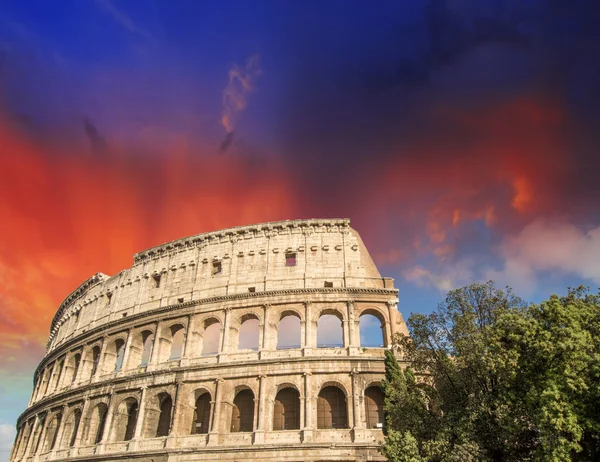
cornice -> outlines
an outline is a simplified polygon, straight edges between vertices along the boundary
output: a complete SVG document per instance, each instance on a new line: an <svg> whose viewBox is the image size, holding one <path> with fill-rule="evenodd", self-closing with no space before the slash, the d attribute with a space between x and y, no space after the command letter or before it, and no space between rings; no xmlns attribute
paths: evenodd
<svg viewBox="0 0 600 462"><path fill-rule="evenodd" d="M350 220L346 218L342 219L322 219L288 220L262 223L258 224L235 227L211 232L203 233L188 237L168 242L152 248L139 252L134 255L134 263L138 263L145 260L157 258L162 254L173 250L194 248L208 244L220 242L222 238L227 237L231 239L241 236L251 235L254 237L260 235L272 236L291 228L320 228L335 227L348 228L350 224Z"/></svg>
<svg viewBox="0 0 600 462"><path fill-rule="evenodd" d="M110 278L108 276L102 273L96 273L85 281L65 298L59 307L51 323L50 337L52 339L58 328L57 324L66 309L70 306L73 301L83 295L87 291L99 283L100 283ZM50 339L48 343L50 343Z"/></svg>
<svg viewBox="0 0 600 462"><path fill-rule="evenodd" d="M256 305L262 305L260 299L265 297L270 298L280 296L320 294L353 294L380 295L398 297L398 289L369 288L335 287L333 288L305 288L287 289L248 293L233 294L206 298L164 306L107 322L84 332L62 344L49 355L45 356L36 368L34 375L34 380L42 368L54 357L58 356L87 337L91 337L104 331L122 325L129 325L148 316L167 313L179 309L222 302L253 299L258 300ZM48 349L53 337L48 340L47 349Z"/></svg>

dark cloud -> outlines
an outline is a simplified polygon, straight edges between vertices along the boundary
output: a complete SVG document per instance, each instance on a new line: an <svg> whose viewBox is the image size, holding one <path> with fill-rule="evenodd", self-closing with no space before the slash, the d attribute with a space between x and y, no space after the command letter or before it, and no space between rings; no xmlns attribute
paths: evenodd
<svg viewBox="0 0 600 462"><path fill-rule="evenodd" d="M83 118L83 124L84 132L90 143L90 147L93 154L99 155L105 153L107 146L107 144L103 136L100 135L96 127L89 118Z"/></svg>
<svg viewBox="0 0 600 462"><path fill-rule="evenodd" d="M219 149L219 153L225 153L233 142L234 141L235 131L230 131L232 132L228 132L220 144Z"/></svg>

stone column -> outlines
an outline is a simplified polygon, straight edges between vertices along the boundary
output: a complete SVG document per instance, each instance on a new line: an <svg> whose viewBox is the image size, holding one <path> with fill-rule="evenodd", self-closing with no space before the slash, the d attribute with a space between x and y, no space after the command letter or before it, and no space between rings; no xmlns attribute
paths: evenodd
<svg viewBox="0 0 600 462"><path fill-rule="evenodd" d="M188 319L187 326L185 330L185 342L183 342L183 350L181 353L181 359L180 364L183 366L188 364L190 357L189 359L188 351L190 351L190 346L192 342L192 316L191 314L187 317Z"/></svg>
<svg viewBox="0 0 600 462"><path fill-rule="evenodd" d="M170 448L177 447L176 442L179 431L179 405L180 395L182 387L182 382L176 382L175 396L172 402L172 406L169 431L167 438L166 447Z"/></svg>
<svg viewBox="0 0 600 462"><path fill-rule="evenodd" d="M352 389L353 418L353 426L352 424L353 432L352 430L353 441L360 441L364 440L365 435L363 421L361 415L361 402L360 397L361 393L359 388L358 383L359 372L354 368L351 373Z"/></svg>
<svg viewBox="0 0 600 462"><path fill-rule="evenodd" d="M264 444L264 439L266 415L266 380L267 376L262 374L259 378L259 394L257 418L257 425L256 429L254 433L253 444Z"/></svg>
<svg viewBox="0 0 600 462"><path fill-rule="evenodd" d="M388 309L391 339L388 339L388 345L392 345L395 335L398 331L398 327L396 322L397 312L397 307L398 301L394 299L387 301Z"/></svg>
<svg viewBox="0 0 600 462"><path fill-rule="evenodd" d="M312 408L313 399L311 386L312 378L312 373L306 372L302 375L304 375L304 424L301 437L303 443L312 441L314 425L313 421Z"/></svg>
<svg viewBox="0 0 600 462"><path fill-rule="evenodd" d="M231 308L226 306L225 311L225 317L223 327L223 334L221 337L222 343L220 352L218 356L218 361L219 363L227 360L227 358L229 351L230 324L231 322Z"/></svg>
<svg viewBox="0 0 600 462"><path fill-rule="evenodd" d="M259 350L265 351L270 350L271 342L272 330L270 321L269 317L271 309L271 304L263 304L263 325L260 331L259 346Z"/></svg>
<svg viewBox="0 0 600 462"><path fill-rule="evenodd" d="M305 327L304 332L305 336L304 339L303 356L310 356L315 346L313 339L314 339L314 334L313 329L314 325L312 317L311 302L307 301L308 302L304 302L305 310Z"/></svg>
<svg viewBox="0 0 600 462"><path fill-rule="evenodd" d="M141 387L140 401L136 421L134 436L131 442L128 449L133 450L137 449L139 441L143 437L142 433L144 425L144 422L146 403L147 387Z"/></svg>
<svg viewBox="0 0 600 462"><path fill-rule="evenodd" d="M221 422L220 417L221 411L222 391L224 380L219 378L215 380L215 387L214 400L211 404L212 410L212 418L210 427L210 431L208 437L208 441L207 445L212 446L219 445L219 435L220 433L219 426Z"/></svg>
<svg viewBox="0 0 600 462"><path fill-rule="evenodd" d="M345 303L347 304L347 309L349 338L350 342L348 351L350 356L355 356L360 354L360 340L357 334L358 329L356 329L356 321L354 313L355 304L354 300L349 300Z"/></svg>

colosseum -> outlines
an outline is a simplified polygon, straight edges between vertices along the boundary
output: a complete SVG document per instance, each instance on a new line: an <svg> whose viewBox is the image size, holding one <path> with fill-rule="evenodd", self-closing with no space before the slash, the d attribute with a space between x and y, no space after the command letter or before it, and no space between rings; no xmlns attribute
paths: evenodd
<svg viewBox="0 0 600 462"><path fill-rule="evenodd" d="M276 222L232 228L177 240L135 254L133 266L111 277L98 273L87 280L63 301L53 319L45 356L35 371L33 393L27 410L20 416L11 461L79 460L84 461L132 460L141 462L265 460L296 461L352 461L385 460L377 450L383 439L382 394L379 385L384 376L384 352L396 332L408 333L398 307L398 293L391 278L381 277L358 233L350 227L349 219L314 219ZM375 333L368 342L362 330L368 327Z"/></svg>

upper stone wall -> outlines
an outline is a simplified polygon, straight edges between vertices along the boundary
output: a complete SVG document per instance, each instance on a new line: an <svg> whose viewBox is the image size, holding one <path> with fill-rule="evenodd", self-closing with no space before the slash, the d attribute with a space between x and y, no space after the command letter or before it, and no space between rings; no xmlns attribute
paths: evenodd
<svg viewBox="0 0 600 462"><path fill-rule="evenodd" d="M48 345L49 350L75 336L101 324L130 315L170 305L213 297L285 289L336 287L393 288L391 279L382 279L358 233L350 228L348 219L300 220L275 222L234 228L199 235L167 243L136 254L132 268L124 270L112 277L98 273L86 281L62 303L53 320ZM286 266L286 254L295 254L295 266Z"/></svg>

